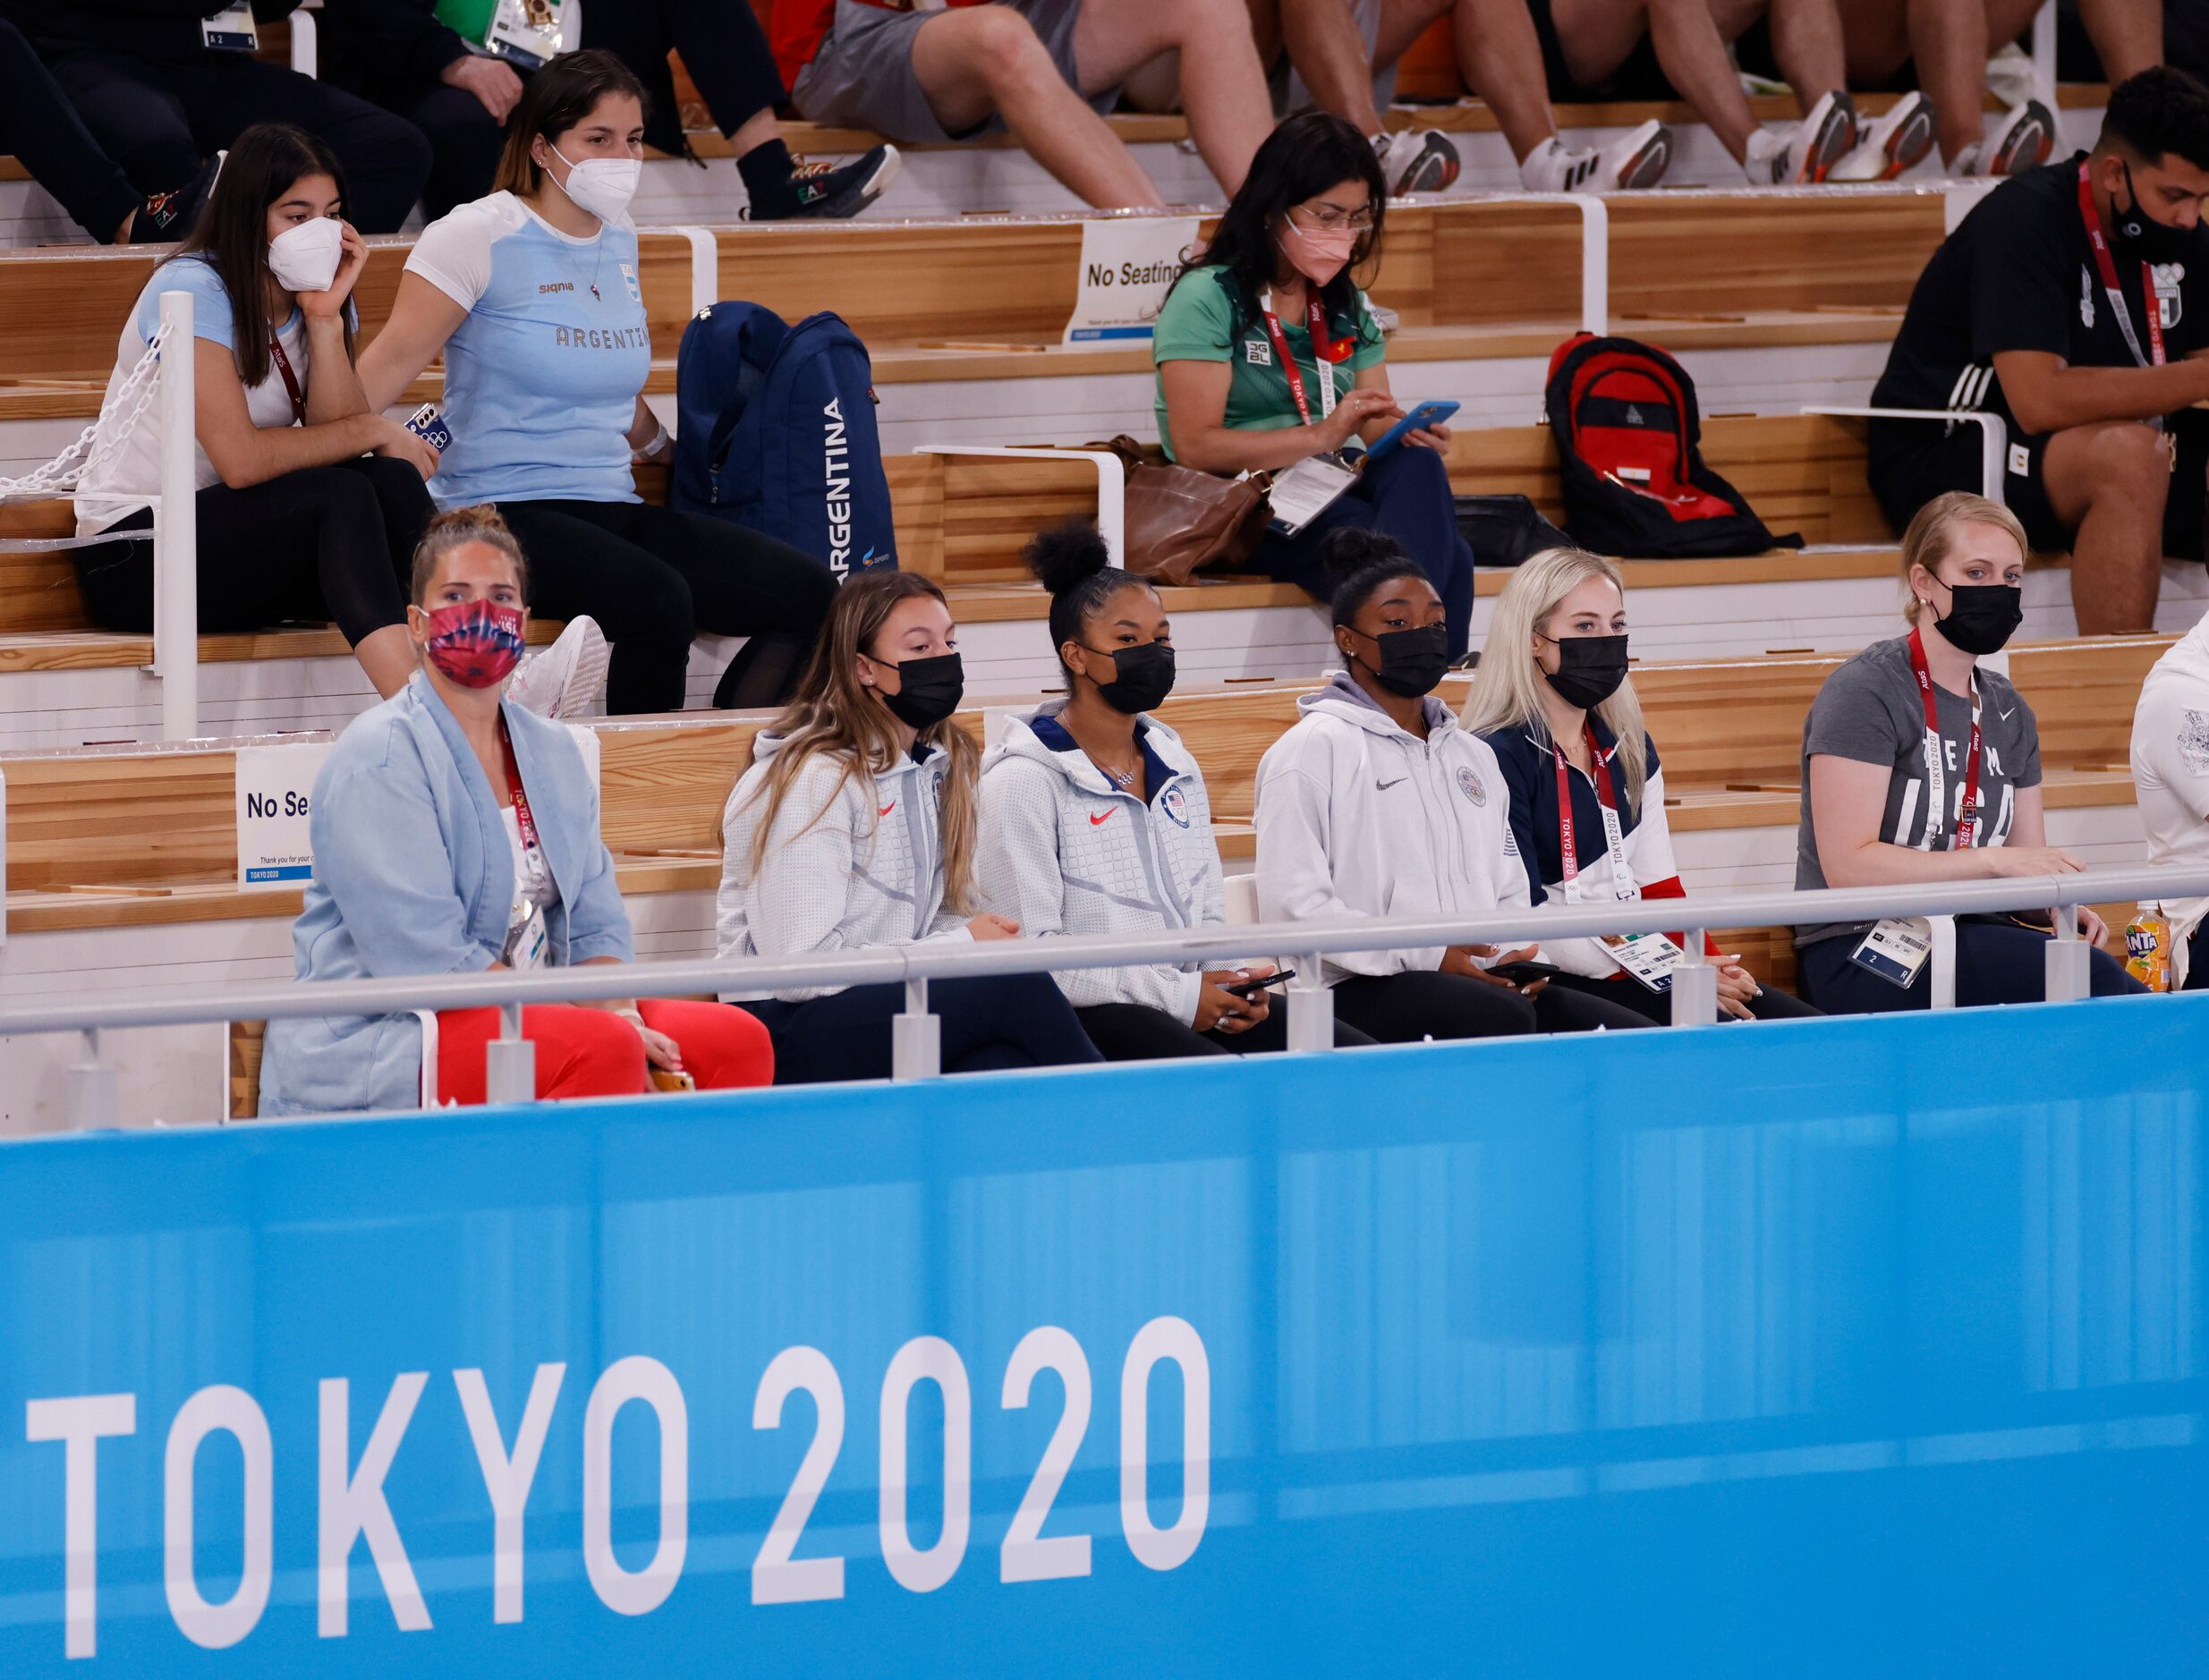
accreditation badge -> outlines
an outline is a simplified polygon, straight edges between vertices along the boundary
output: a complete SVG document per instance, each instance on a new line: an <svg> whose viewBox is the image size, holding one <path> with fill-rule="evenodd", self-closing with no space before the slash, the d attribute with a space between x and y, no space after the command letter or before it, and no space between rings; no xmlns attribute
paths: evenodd
<svg viewBox="0 0 2209 1680"><path fill-rule="evenodd" d="M209 50L230 51L251 53L257 51L259 46L257 30L250 4L229 5L204 17L200 21L203 46Z"/></svg>
<svg viewBox="0 0 2209 1680"><path fill-rule="evenodd" d="M1931 924L1924 918L1885 919L1878 923L1851 953L1849 961L1898 987L1907 990L1915 981L1932 953Z"/></svg>

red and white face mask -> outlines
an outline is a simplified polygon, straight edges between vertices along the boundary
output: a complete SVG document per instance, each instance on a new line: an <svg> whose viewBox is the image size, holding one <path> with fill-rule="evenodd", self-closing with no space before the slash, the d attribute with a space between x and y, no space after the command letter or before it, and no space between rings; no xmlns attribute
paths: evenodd
<svg viewBox="0 0 2209 1680"><path fill-rule="evenodd" d="M496 686L513 672L524 649L524 615L522 607L483 600L446 604L426 612L429 635L423 649L427 661L446 678L462 686L478 689Z"/></svg>

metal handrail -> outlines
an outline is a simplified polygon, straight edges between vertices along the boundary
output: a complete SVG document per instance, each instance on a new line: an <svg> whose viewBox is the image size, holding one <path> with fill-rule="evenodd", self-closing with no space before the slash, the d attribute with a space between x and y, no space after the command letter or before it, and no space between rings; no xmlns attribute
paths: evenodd
<svg viewBox="0 0 2209 1680"><path fill-rule="evenodd" d="M72 1000L0 1007L0 1036L200 1023L230 1020L395 1014L403 1011L584 1002L687 992L761 993L789 988L832 987L1212 960L1268 953L1314 957L1328 953L1472 944L1508 945L1603 935L1778 924L1800 925L2046 906L2067 912L2085 903L2209 895L2209 868L2137 866L2054 876L1637 901L1495 912L1482 915L1224 925L1208 929L977 942L940 940L799 959L750 957L381 980L286 983L280 987L189 988L97 1003ZM1316 962L1291 990L1320 990ZM2073 918L2058 915L2059 934L2076 944ZM1700 939L1690 939L1689 966L1701 965Z"/></svg>

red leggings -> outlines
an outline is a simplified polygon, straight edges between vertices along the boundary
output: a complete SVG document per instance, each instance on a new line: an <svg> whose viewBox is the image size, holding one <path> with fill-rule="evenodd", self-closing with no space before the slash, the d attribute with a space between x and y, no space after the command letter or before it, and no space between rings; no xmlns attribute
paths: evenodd
<svg viewBox="0 0 2209 1680"><path fill-rule="evenodd" d="M643 1043L630 1022L602 1008L571 1005L528 1005L523 1011L523 1033L535 1046L536 1095L540 1099L641 1094L650 1089ZM701 1090L764 1086L773 1082L773 1051L767 1030L752 1014L723 1004L643 999L637 1005L648 1025L677 1041L684 1067ZM500 1010L495 1007L439 1013L438 1100L479 1106L486 1101L486 1046L499 1034Z"/></svg>

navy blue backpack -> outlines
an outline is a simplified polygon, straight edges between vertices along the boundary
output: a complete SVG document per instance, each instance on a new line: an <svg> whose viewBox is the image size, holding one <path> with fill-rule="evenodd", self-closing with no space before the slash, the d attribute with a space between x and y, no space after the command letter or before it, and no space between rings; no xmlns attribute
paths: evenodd
<svg viewBox="0 0 2209 1680"><path fill-rule="evenodd" d="M882 464L869 354L842 318L824 311L791 325L763 306L723 301L695 316L684 331L678 358L678 427L670 499L677 509L713 515L782 539L820 559L842 583L860 570L896 564L891 501Z"/></svg>

